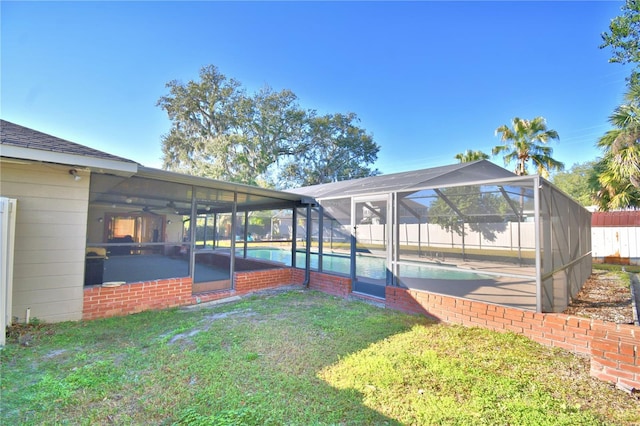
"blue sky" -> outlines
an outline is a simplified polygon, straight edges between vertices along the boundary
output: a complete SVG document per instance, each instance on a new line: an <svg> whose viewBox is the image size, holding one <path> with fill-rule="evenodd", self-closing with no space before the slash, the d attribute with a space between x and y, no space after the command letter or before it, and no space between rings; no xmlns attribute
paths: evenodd
<svg viewBox="0 0 640 426"><path fill-rule="evenodd" d="M225 75L239 80L250 93L268 84L275 90L290 89L297 95L301 106L323 113L354 112L381 147L375 167L389 173L455 163L454 155L467 149L487 151L500 142L493 131L516 116L524 118L545 117L549 127L558 131L561 140L554 144L554 157L568 165L593 160L600 154L594 143L610 128L607 118L622 100L629 68L607 62L611 52L598 47L611 19L620 14L621 1L589 2L514 1L364 2L0 2L1 21L1 92L0 115L3 119L155 167L161 167L161 135L167 132L171 123L155 102L167 92L165 84L173 79L185 82L196 78L201 67L213 63ZM501 158L492 159L496 164L504 165Z"/></svg>

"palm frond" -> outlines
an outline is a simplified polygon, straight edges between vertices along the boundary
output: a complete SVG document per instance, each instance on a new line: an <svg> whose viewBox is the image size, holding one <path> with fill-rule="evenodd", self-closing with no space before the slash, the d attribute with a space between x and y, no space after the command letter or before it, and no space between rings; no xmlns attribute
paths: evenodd
<svg viewBox="0 0 640 426"><path fill-rule="evenodd" d="M501 140L505 144L492 148L493 156L502 153L506 153L503 158L506 166L515 160L517 163L516 173L520 175L528 173L526 167L529 160L533 161L541 174L548 175L548 171L554 169L562 170L564 165L550 157L553 151L550 147L545 145L550 141L560 139L557 131L547 128L546 121L543 117L536 117L531 120L522 119L518 117L514 117L511 122L511 127L503 125L496 129L496 135L501 134Z"/></svg>

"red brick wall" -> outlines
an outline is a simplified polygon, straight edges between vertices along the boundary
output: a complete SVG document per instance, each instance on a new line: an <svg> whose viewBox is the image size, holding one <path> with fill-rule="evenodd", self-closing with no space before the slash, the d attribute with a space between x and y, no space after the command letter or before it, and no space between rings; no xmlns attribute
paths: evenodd
<svg viewBox="0 0 640 426"><path fill-rule="evenodd" d="M634 388L640 389L640 327L635 327L628 325L605 324L595 327L591 344L591 375L605 381L621 383Z"/></svg>
<svg viewBox="0 0 640 426"><path fill-rule="evenodd" d="M290 268L281 268L268 270L245 272L236 272L235 277L236 286L235 290L221 291L192 295L192 281L189 277L182 278L150 281L127 284L117 287L104 287L98 286L86 287L84 291L83 320L126 315L151 310L202 303L270 288L295 284L302 284L304 280L304 271Z"/></svg>
<svg viewBox="0 0 640 426"><path fill-rule="evenodd" d="M352 284L350 278L333 275L330 275L311 271L310 276L309 288L321 291L330 294L342 297L346 297L352 292Z"/></svg>
<svg viewBox="0 0 640 426"><path fill-rule="evenodd" d="M127 284L117 287L104 287L98 286L88 287L84 289L83 319L86 320L131 314L147 310L160 309L184 305L191 303L191 278L177 278L175 279L159 280Z"/></svg>
<svg viewBox="0 0 640 426"><path fill-rule="evenodd" d="M272 269L260 271L242 272L235 273L235 288L236 294L244 294L260 290L294 284L302 284L302 280L297 276L300 274L294 274L294 268L282 268L278 269Z"/></svg>
<svg viewBox="0 0 640 426"><path fill-rule="evenodd" d="M553 313L543 314L440 295L394 287L386 287L386 306L389 308L432 316L443 322L480 327L498 331L512 331L525 336L544 345L562 348L571 352L589 355L591 359L591 375L603 380L640 388L640 327L617 324Z"/></svg>

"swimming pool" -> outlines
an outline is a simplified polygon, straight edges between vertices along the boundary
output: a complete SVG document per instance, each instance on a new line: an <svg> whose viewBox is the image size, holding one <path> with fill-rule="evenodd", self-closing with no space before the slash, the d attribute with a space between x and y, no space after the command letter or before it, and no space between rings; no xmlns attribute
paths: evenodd
<svg viewBox="0 0 640 426"><path fill-rule="evenodd" d="M400 264L399 276L406 278L414 278L448 280L484 280L492 278L486 275L464 270L458 270L451 268L442 268L435 266L412 264ZM385 259L359 255L356 259L356 276L379 280L386 280L387 270ZM269 249L247 249L247 257L282 263L291 266L291 251L270 247ZM343 255L324 253L322 263L323 271L350 275L350 257ZM304 266L306 253L296 252L296 267ZM311 269L318 270L318 254L311 254Z"/></svg>

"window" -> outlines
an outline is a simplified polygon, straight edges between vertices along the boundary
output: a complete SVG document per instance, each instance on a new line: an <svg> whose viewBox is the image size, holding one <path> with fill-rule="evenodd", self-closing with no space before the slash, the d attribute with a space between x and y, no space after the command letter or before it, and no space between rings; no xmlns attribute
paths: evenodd
<svg viewBox="0 0 640 426"><path fill-rule="evenodd" d="M136 243L151 243L164 242L165 238L165 231L164 227L165 221L165 215L133 214L115 214L111 215L107 215L107 234L106 238L107 242L114 242L125 238Z"/></svg>

